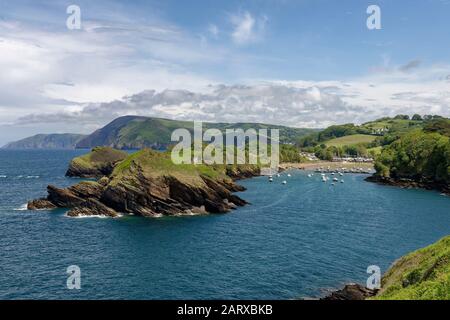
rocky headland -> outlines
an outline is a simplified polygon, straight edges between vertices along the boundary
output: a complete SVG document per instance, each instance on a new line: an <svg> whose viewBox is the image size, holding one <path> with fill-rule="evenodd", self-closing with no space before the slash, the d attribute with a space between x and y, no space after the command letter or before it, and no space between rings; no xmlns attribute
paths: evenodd
<svg viewBox="0 0 450 320"><path fill-rule="evenodd" d="M69 208L68 216L82 216L97 215L115 217L121 214L131 214L149 217L204 214L211 213L224 213L248 203L233 193L246 189L235 183L235 180L259 175L260 171L257 166L236 166L176 165L172 163L169 153L145 149L129 155L123 152L106 147L96 147L89 154L73 159L67 172L68 176L97 178L97 181L83 181L68 188L58 188L49 184L47 188L47 198L33 200L28 203L28 209L33 210L41 209Z"/></svg>
<svg viewBox="0 0 450 320"><path fill-rule="evenodd" d="M397 178L389 177L385 177L375 174L364 179L369 182L372 182L384 185L394 186L407 189L420 189L433 190L441 192L445 194L450 195L450 185L444 183L440 183L435 181L423 179Z"/></svg>

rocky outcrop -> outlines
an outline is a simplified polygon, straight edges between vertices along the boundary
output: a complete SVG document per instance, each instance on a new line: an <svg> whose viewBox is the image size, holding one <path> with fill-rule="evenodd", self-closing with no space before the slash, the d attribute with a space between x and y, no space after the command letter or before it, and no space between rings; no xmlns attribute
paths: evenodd
<svg viewBox="0 0 450 320"><path fill-rule="evenodd" d="M125 159L128 155L126 152L117 150L107 147L95 147L91 152L86 155L75 158L70 162L69 167L65 175L69 177L94 178L99 178L103 176L111 175L116 164Z"/></svg>
<svg viewBox="0 0 450 320"><path fill-rule="evenodd" d="M396 186L397 187L409 189L419 189L434 190L439 191L445 194L450 195L450 186L446 184L428 180L422 179L396 178L388 177L384 177L375 174L366 178L365 181L372 182L384 185Z"/></svg>
<svg viewBox="0 0 450 320"><path fill-rule="evenodd" d="M96 199L90 198L81 204L75 207L66 214L71 217L84 216L100 216L117 217L118 213L114 210L108 207Z"/></svg>
<svg viewBox="0 0 450 320"><path fill-rule="evenodd" d="M50 201L44 198L42 199L36 199L28 202L27 207L28 210L43 210L54 209L58 207Z"/></svg>
<svg viewBox="0 0 450 320"><path fill-rule="evenodd" d="M364 300L371 297L375 296L378 290L372 290L358 284L348 284L342 289L333 292L320 300Z"/></svg>
<svg viewBox="0 0 450 320"><path fill-rule="evenodd" d="M116 163L108 176L104 176L97 181L85 181L64 189L49 185L47 189L47 198L30 201L28 205L28 209L61 207L70 209L68 216L81 216L98 215L116 217L118 213L139 215L149 217L157 217L163 215L187 215L211 213L225 213L240 206L244 206L248 203L232 192L246 190L242 186L238 185L226 174L227 168L216 168L204 165L178 166L172 164L169 153L162 153L150 150L143 150ZM235 178L244 178L260 174L258 170L250 166L249 169L241 168L235 171ZM92 158L92 154L87 155Z"/></svg>

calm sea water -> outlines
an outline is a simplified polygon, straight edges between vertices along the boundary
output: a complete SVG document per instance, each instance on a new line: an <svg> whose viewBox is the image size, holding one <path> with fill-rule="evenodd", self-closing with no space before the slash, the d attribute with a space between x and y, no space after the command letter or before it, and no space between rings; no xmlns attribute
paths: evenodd
<svg viewBox="0 0 450 320"><path fill-rule="evenodd" d="M78 180L63 177L69 160L86 151L0 151L0 299L30 298L35 299L222 299L285 299L320 296L328 289L339 287L348 281L366 283L368 265L379 265L384 272L394 260L408 252L432 243L450 233L450 199L435 192L416 190L405 190L364 182L362 175L345 175L345 183L334 186L322 183L318 174L309 179L305 172L293 171L291 177L276 178L275 183L268 183L264 176L241 182L249 189L239 195L253 204L225 215L151 219L127 217L117 219L85 218L69 218L64 215L64 210L32 212L22 210L27 200L45 195L46 185L69 186ZM81 290L66 290L66 267L77 264L81 269ZM287 185L281 185L281 179L289 181Z"/></svg>

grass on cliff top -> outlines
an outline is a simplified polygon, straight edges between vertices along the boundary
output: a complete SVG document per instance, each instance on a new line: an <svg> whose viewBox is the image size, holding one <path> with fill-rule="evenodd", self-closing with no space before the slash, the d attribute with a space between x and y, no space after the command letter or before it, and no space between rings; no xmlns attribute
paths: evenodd
<svg viewBox="0 0 450 320"><path fill-rule="evenodd" d="M129 155L125 152L108 147L94 147L92 151L85 155L74 158L72 161L75 164L87 168L93 168L100 164L120 161L126 158Z"/></svg>
<svg viewBox="0 0 450 320"><path fill-rule="evenodd" d="M227 179L226 175L224 174L225 170L215 166L209 166L202 164L195 165L191 164L175 164L173 163L169 152L161 152L148 149L144 149L130 155L116 166L113 173L113 177L118 180L132 172L133 168L139 167L146 176L157 178L163 176L172 176L194 185L203 184L202 175L214 179L220 178L223 179Z"/></svg>
<svg viewBox="0 0 450 320"><path fill-rule="evenodd" d="M383 277L382 282L382 289L375 299L398 300L450 300L450 236L447 236L436 243L424 248L413 252L396 261Z"/></svg>

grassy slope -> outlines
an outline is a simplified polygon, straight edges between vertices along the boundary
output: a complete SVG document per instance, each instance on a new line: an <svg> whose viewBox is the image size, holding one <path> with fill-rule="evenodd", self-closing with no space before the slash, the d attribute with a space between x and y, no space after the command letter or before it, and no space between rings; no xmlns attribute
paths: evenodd
<svg viewBox="0 0 450 320"><path fill-rule="evenodd" d="M358 134L354 134L356 135L351 135L333 139L326 142L325 144L328 146L332 146L341 147L345 145L354 145L362 143L369 143L375 140L376 136L370 135Z"/></svg>
<svg viewBox="0 0 450 320"><path fill-rule="evenodd" d="M450 300L450 236L447 236L436 243L424 248L411 253L398 260L387 272L383 277L382 282L382 289L375 299L404 300L412 300L424 299L429 300L433 299L446 300Z"/></svg>
<svg viewBox="0 0 450 320"><path fill-rule="evenodd" d="M72 161L72 163L79 167L86 168L95 168L109 162L115 162L126 158L128 154L125 152L108 147L96 147L90 152L82 156L74 158Z"/></svg>
<svg viewBox="0 0 450 320"><path fill-rule="evenodd" d="M204 182L201 176L205 176L215 180L227 180L231 182L230 178L226 175L226 166L222 165L215 165L211 166L202 164L192 165L194 164L175 164L173 163L169 152L161 152L148 149L144 149L130 155L116 166L112 175L113 179L112 183L117 183L122 182L133 175L134 171L138 166L144 175L155 179L169 176L174 177L183 182L195 186L203 186Z"/></svg>
<svg viewBox="0 0 450 320"><path fill-rule="evenodd" d="M120 128L117 139L117 146L119 147L132 145L137 146L146 142L151 142L164 145L171 143L171 135L174 130L180 128L186 128L193 133L193 122L187 121L177 121L165 119L153 118L140 118L129 121L124 127ZM229 129L240 128L244 130L252 128L257 130L275 128L280 130L280 142L294 142L297 138L314 131L313 129L292 128L281 126L277 126L262 124L238 123L234 124L218 123L203 123L203 129L214 128L218 129L222 131Z"/></svg>

